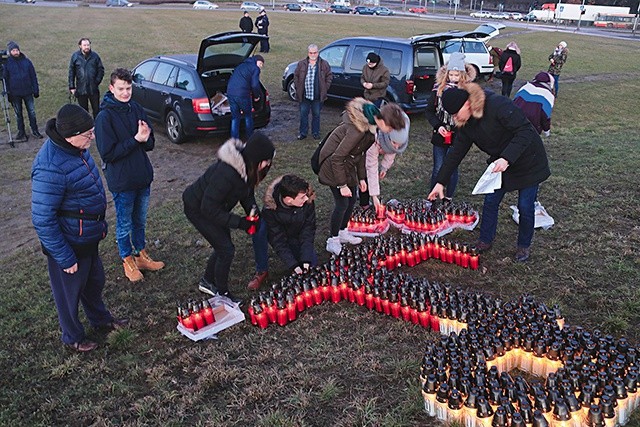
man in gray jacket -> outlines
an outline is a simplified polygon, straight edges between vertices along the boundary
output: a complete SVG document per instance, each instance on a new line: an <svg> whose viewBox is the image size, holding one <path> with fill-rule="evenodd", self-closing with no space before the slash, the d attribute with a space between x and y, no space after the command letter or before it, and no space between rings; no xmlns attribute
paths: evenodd
<svg viewBox="0 0 640 427"><path fill-rule="evenodd" d="M70 93L76 97L80 106L89 112L89 101L90 103L94 120L99 111L100 99L99 86L104 76L104 67L98 54L91 50L91 41L87 38L83 38L78 42L79 50L72 55L69 66L69 75L68 77Z"/></svg>

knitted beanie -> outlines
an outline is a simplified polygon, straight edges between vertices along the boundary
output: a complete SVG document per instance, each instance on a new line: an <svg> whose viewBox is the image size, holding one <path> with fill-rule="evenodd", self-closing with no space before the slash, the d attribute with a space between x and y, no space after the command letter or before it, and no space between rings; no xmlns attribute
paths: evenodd
<svg viewBox="0 0 640 427"><path fill-rule="evenodd" d="M441 99L443 108L450 114L456 114L462 107L469 98L469 93L465 90L455 87L445 90Z"/></svg>
<svg viewBox="0 0 640 427"><path fill-rule="evenodd" d="M7 44L7 51L9 52L14 49L16 49L20 50L19 45L14 41L9 41Z"/></svg>
<svg viewBox="0 0 640 427"><path fill-rule="evenodd" d="M248 140L244 148L241 153L245 160L256 164L264 160L270 160L274 158L275 154L275 147L269 138L264 134L260 132L255 132Z"/></svg>
<svg viewBox="0 0 640 427"><path fill-rule="evenodd" d="M66 138L78 135L91 129L94 127L94 121L91 115L85 110L77 104L66 104L58 111L56 119L56 130L62 137Z"/></svg>
<svg viewBox="0 0 640 427"><path fill-rule="evenodd" d="M380 56L374 52L370 52L367 56L366 60L368 64L369 63L373 63L378 64L380 61Z"/></svg>

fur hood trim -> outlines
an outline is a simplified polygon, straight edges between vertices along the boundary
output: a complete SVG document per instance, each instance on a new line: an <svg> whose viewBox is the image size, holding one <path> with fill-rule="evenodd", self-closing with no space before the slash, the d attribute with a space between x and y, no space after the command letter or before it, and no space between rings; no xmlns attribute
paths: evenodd
<svg viewBox="0 0 640 427"><path fill-rule="evenodd" d="M236 170L242 179L246 182L247 178L246 165L241 153L241 151L245 145L241 140L232 138L226 141L218 150L217 155L219 160L228 164Z"/></svg>
<svg viewBox="0 0 640 427"><path fill-rule="evenodd" d="M470 64L465 62L465 70L468 77L468 81L470 82L475 80L477 76L476 70L474 66ZM445 78L446 74L448 71L446 65L443 65L437 72L435 81L438 82Z"/></svg>
<svg viewBox="0 0 640 427"><path fill-rule="evenodd" d="M264 209L275 210L277 209L277 204L273 196L274 190L276 185L280 183L284 175L282 175L273 180L273 181L268 187L265 192L264 199ZM304 204L311 204L315 200L316 196L315 191L309 183L308 199Z"/></svg>
<svg viewBox="0 0 640 427"><path fill-rule="evenodd" d="M478 84L474 83L467 83L459 86L459 88L466 90L469 94L468 100L470 104L472 117L479 119L483 117L483 113L485 104L485 100L486 96L484 91Z"/></svg>
<svg viewBox="0 0 640 427"><path fill-rule="evenodd" d="M369 132L375 135L377 129L377 125L370 125L363 111L363 105L367 103L371 104L371 102L364 99L365 98L357 97L352 100L347 104L346 109L346 113L349 120L360 132Z"/></svg>

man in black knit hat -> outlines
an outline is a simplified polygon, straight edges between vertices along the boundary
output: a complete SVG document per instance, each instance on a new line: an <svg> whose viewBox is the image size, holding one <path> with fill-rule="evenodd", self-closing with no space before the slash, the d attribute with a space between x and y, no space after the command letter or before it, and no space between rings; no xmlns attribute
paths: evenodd
<svg viewBox="0 0 640 427"><path fill-rule="evenodd" d="M62 107L55 118L48 120L46 127L47 139L34 160L32 171L32 221L47 259L51 287L58 314L63 343L71 349L80 352L89 352L99 345L86 339L84 328L78 317L78 303L82 303L86 315L93 328L121 329L129 322L125 319L116 319L106 308L102 299L105 276L98 250L99 242L107 235L107 224L104 217L107 203L105 192L99 172L88 150L94 138L94 120L81 106L69 104Z"/></svg>

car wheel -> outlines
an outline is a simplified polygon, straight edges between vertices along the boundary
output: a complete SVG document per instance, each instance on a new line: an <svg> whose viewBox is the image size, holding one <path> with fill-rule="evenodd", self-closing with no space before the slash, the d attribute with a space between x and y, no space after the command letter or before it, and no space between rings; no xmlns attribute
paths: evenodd
<svg viewBox="0 0 640 427"><path fill-rule="evenodd" d="M482 76L479 69L476 65L472 64L472 65L475 70L476 74L476 79L475 77L474 81L481 81L479 80L483 77Z"/></svg>
<svg viewBox="0 0 640 427"><path fill-rule="evenodd" d="M297 101L296 95L296 90L293 79L292 77L287 86L287 92L289 96L289 98L293 101Z"/></svg>
<svg viewBox="0 0 640 427"><path fill-rule="evenodd" d="M170 111L167 115L165 121L167 135L170 141L175 144L180 144L184 142L185 136L183 126L179 117L176 112Z"/></svg>

